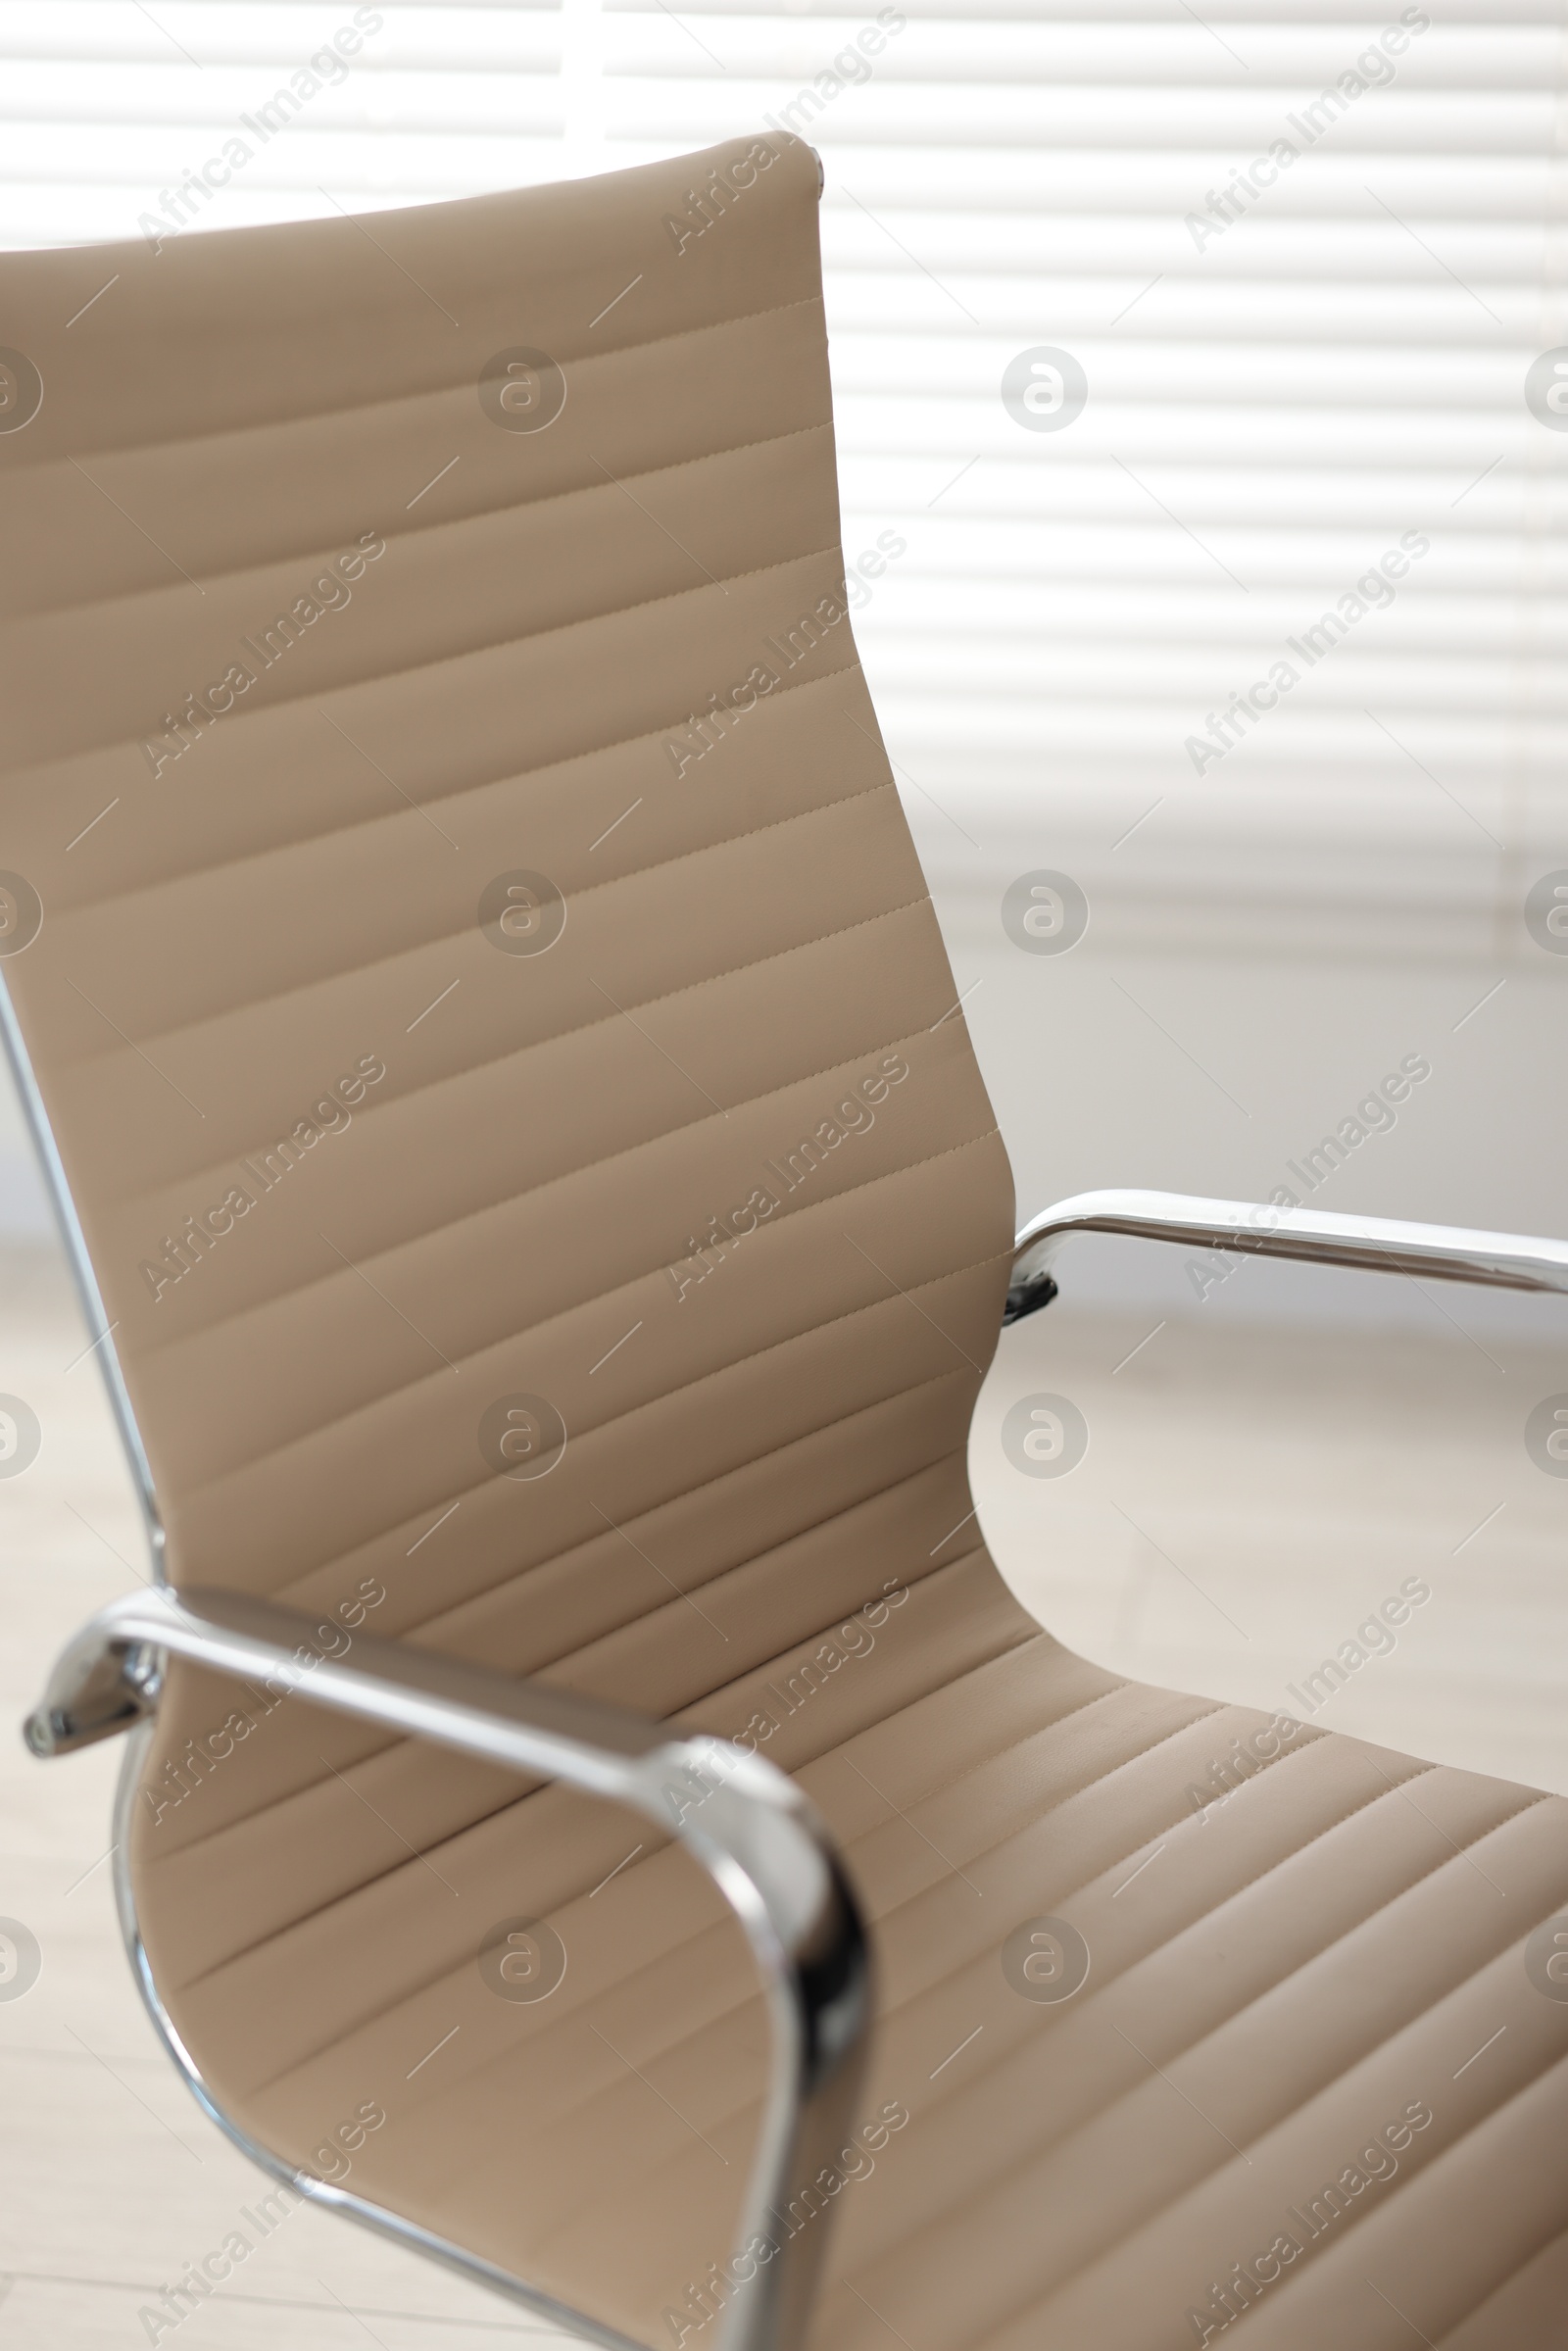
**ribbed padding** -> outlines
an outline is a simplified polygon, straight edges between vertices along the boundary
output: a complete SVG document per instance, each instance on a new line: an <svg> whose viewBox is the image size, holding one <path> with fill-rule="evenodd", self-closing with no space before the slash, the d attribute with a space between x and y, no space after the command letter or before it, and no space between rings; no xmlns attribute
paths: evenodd
<svg viewBox="0 0 1568 2351"><path fill-rule="evenodd" d="M1191 1798L1256 1722L1082 1665L1022 1615L977 1545L963 1446L1007 1276L1011 1186L845 616L810 152L785 139L596 181L415 213L3 263L5 333L43 376L41 413L0 443L7 529L5 866L42 900L42 932L5 963L99 1276L182 1582L246 1589L411 1640L750 1739L806 1781L838 1830L878 1930L883 2006L864 2112L876 2161L843 2187L820 2349L1155 2351L1409 2100L1433 2110L1408 2153L1235 2322L1257 2343L1393 2345L1404 2324L1488 2351L1485 2311L1529 2308L1568 2221L1568 2191L1538 2152L1562 2126L1568 2011L1533 1988L1520 1946L1568 1895L1562 1806L1328 1738L1303 1739L1204 1815ZM726 2253L762 2082L762 2016L734 1924L680 1851L588 1801L183 1670L172 1676L133 1831L140 1920L162 1996L216 2096L262 2142L650 2341L704 2343L703 2278ZM1066 1916L1093 1953L1089 1983L1061 2007L1021 1997L1000 1957L1015 1926ZM548 1918L567 1973L540 2003L497 1997L477 1955L494 1928ZM567 398L544 430L504 430L478 392L489 364L521 348L551 355ZM566 1445L536 1479L497 1452L495 1415L521 1398ZM509 939L496 894L517 874L549 885ZM218 713L211 689L237 661L250 682Z"/></svg>

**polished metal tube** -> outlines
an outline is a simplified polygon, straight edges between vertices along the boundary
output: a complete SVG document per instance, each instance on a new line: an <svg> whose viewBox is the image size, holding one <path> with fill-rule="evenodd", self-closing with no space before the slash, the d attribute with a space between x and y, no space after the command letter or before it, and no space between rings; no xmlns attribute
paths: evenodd
<svg viewBox="0 0 1568 2351"><path fill-rule="evenodd" d="M1070 1197L1032 1220L1018 1235L1004 1322L1008 1325L1047 1302L1057 1293L1052 1270L1062 1245L1076 1233L1093 1232L1355 1268L1542 1292L1568 1293L1568 1242L1201 1198L1164 1192L1104 1190Z"/></svg>
<svg viewBox="0 0 1568 2351"><path fill-rule="evenodd" d="M50 1757L116 1734L156 1711L170 1655L412 1736L419 1736L533 1778L556 1780L631 1808L685 1844L719 1886L745 1931L763 1983L774 2033L771 2078L716 2351L782 2351L802 2339L827 2234L820 2220L792 2233L774 2218L838 2153L863 2065L870 2015L869 1950L857 1903L824 1823L795 1784L764 1758L714 1736L682 1732L569 1690L502 1674L406 1643L356 1634L353 1658L318 1653L315 1619L272 1602L227 1592L148 1587L101 1609L64 1650L24 1735L35 1755Z"/></svg>

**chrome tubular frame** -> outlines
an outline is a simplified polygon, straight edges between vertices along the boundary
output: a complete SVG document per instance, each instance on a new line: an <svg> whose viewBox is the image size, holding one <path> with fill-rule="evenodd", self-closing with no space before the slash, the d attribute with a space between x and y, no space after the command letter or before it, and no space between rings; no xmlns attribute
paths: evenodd
<svg viewBox="0 0 1568 2351"><path fill-rule="evenodd" d="M1104 1190L1070 1197L1034 1219L1018 1234L1004 1319L1006 1326L1049 1303L1057 1292L1052 1269L1062 1245L1076 1233L1094 1232L1209 1249L1536 1292L1568 1294L1568 1242L1199 1198L1164 1192Z"/></svg>
<svg viewBox="0 0 1568 2351"><path fill-rule="evenodd" d="M168 1586L159 1503L102 1298L27 1048L0 973L0 1034L29 1127L141 1509L154 1583L100 1612L65 1650L24 1735L34 1753L46 1757L129 1730L117 1797L113 1869L122 1935L154 2028L202 2109L251 2162L306 2198L366 2226L612 2351L644 2351L629 2337L400 2214L299 2169L251 2137L215 2097L163 2002L142 1941L130 1855L134 1806L170 1654L218 1671L261 1677L309 1700L627 1804L681 1840L720 1887L746 1934L763 1983L773 2034L771 2075L716 2351L784 2351L802 2339L828 2230L827 2215L792 2235L772 2210L838 2154L840 2129L864 2067L871 2008L868 1946L858 1905L827 1830L795 1784L764 1759L722 1739L688 1734L544 1685L512 1679L400 1643L355 1635L356 1663L314 1655L315 1620L272 1603ZM777 2249L746 2274L739 2257L757 2237Z"/></svg>
<svg viewBox="0 0 1568 2351"><path fill-rule="evenodd" d="M115 1735L156 1711L168 1656L270 1687L330 1709L625 1805L682 1841L719 1886L745 1931L766 1991L774 2038L771 2078L715 2351L784 2351L803 2337L826 2234L819 2226L792 2231L776 2215L836 2156L863 2062L870 2010L868 1946L856 1902L825 1827L794 1782L763 1758L718 1738L686 1733L554 1687L518 1680L403 1643L356 1634L353 1659L316 1654L313 1618L274 1603L228 1592L152 1587L107 1605L65 1649L24 1736L34 1754L47 1758ZM455 2250L418 2240L566 2325L582 2328L585 2319ZM283 2173L300 2191L369 2218L371 2211L306 2174Z"/></svg>

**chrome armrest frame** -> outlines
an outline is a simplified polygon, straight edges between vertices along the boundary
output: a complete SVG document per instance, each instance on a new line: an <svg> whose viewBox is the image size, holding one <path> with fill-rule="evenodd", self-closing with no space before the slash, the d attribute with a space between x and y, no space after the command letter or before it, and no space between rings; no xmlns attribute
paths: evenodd
<svg viewBox="0 0 1568 2351"><path fill-rule="evenodd" d="M1050 1302L1057 1293L1052 1270L1062 1245L1076 1233L1096 1232L1208 1249L1538 1292L1568 1294L1568 1242L1200 1198L1164 1192L1104 1190L1070 1197L1034 1219L1018 1234L1003 1325L1007 1326Z"/></svg>
<svg viewBox="0 0 1568 2351"><path fill-rule="evenodd" d="M719 1738L687 1733L555 1687L519 1680L392 1641L355 1634L352 1658L318 1655L315 1619L275 1603L225 1592L153 1586L109 1604L62 1652L41 1705L24 1726L28 1747L45 1758L108 1738L156 1712L169 1655L288 1692L310 1702L628 1806L684 1843L718 1886L746 1933L766 1992L774 2040L770 2082L715 2351L787 2351L804 2333L826 2233L821 2224L792 2231L778 2216L805 2182L834 2161L863 2063L870 2010L868 1946L857 1903L824 1823L793 1782L765 1759ZM567 2326L625 2351L627 2338L420 2229L274 2158L240 2133L210 2098L153 1988L130 1913L126 1929L155 2019L209 2112L251 2156L301 2193L400 2236ZM122 1901L129 1890L125 1855L141 1739L123 1778L118 1832Z"/></svg>
<svg viewBox="0 0 1568 2351"><path fill-rule="evenodd" d="M50 1755L129 1729L117 1800L112 1867L122 1933L152 2024L205 2113L254 2164L301 2195L356 2221L615 2351L643 2351L630 2338L399 2214L291 2165L249 2135L215 2097L163 2002L141 1935L130 1858L134 1807L168 1654L268 1680L310 1700L631 1804L680 1837L715 1881L742 1924L763 1980L774 2042L769 2088L745 2204L742 2248L757 2234L778 2248L726 2304L712 2351L784 2351L803 2336L827 2227L826 2215L792 2235L769 2207L788 2198L793 2176L835 2161L839 2127L863 2069L870 2015L869 1952L858 1905L825 1828L803 1795L775 1766L723 1740L689 1735L536 1683L518 1682L417 1649L356 1634L353 1665L309 1649L314 1621L276 1605L219 1592L171 1591L159 1502L101 1293L20 1022L0 970L0 1043L12 1069L140 1506L154 1584L102 1611L65 1650L26 1737L35 1753Z"/></svg>

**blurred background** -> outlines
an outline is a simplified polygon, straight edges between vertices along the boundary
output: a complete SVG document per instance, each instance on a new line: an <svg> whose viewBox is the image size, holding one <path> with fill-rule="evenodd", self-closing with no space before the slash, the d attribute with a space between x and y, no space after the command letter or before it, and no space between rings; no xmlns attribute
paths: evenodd
<svg viewBox="0 0 1568 2351"><path fill-rule="evenodd" d="M1568 452L1568 14L1559 0L1361 8L1337 0L904 0L878 10L659 0L562 0L555 6L207 0L2 0L0 243L8 247L173 234L429 201L631 165L772 123L810 139L827 167L822 222L851 579L859 642L1017 1171L1021 1212L1097 1182L1162 1184L1237 1196L1271 1187L1407 1053L1433 1065L1396 1128L1354 1150L1322 1203L1546 1231L1562 1220L1563 1107L1554 1050L1568 938L1526 920L1531 890L1568 864L1562 530ZM1067 875L1087 901L1087 934L1015 946L1001 922L1008 884L1041 871ZM38 1219L26 1165L13 1138L2 1197L13 1229ZM1283 1312L1308 1312L1315 1285L1300 1275L1245 1286ZM1143 1284L1114 1253L1084 1269L1097 1294Z"/></svg>
<svg viewBox="0 0 1568 2351"><path fill-rule="evenodd" d="M208 0L0 0L0 247L154 237L413 204L623 167L772 124L817 146L850 585L860 648L1017 1179L1019 1218L1093 1185L1149 1186L1568 1235L1568 8L1563 1L901 0L881 8L680 0L563 0L556 6ZM1005 1338L977 1416L971 1456L982 1522L1005 1574L1044 1622L1102 1662L1568 1792L1568 1474L1526 1432L1568 1385L1568 1304L1083 1241L1062 1261L1063 1298ZM32 1920L47 1954L36 1995L1 2012L0 2057L29 2149L0 2244L0 2345L138 2340L136 2293L205 2248L252 2176L192 2108L145 2033L116 1953L104 1857L111 1754L37 1773L13 1742L3 1754L5 1910ZM37 1463L0 1491L7 1707L21 1710L54 1642L138 1570L137 1531L14 1102L0 1093L0 1389L31 1398L45 1433ZM180 2335L189 2350L290 2344L523 2341L494 2304L306 2214ZM1069 1399L1089 1434L1069 1476L1023 1474L1004 1441L1007 1412L1041 1394ZM1426 1589L1394 1649L1359 1648L1356 1629L1409 1581ZM1384 1077L1420 1065L1392 1119L1357 1114ZM1362 1655L1320 1706L1304 1685L1348 1646Z"/></svg>

